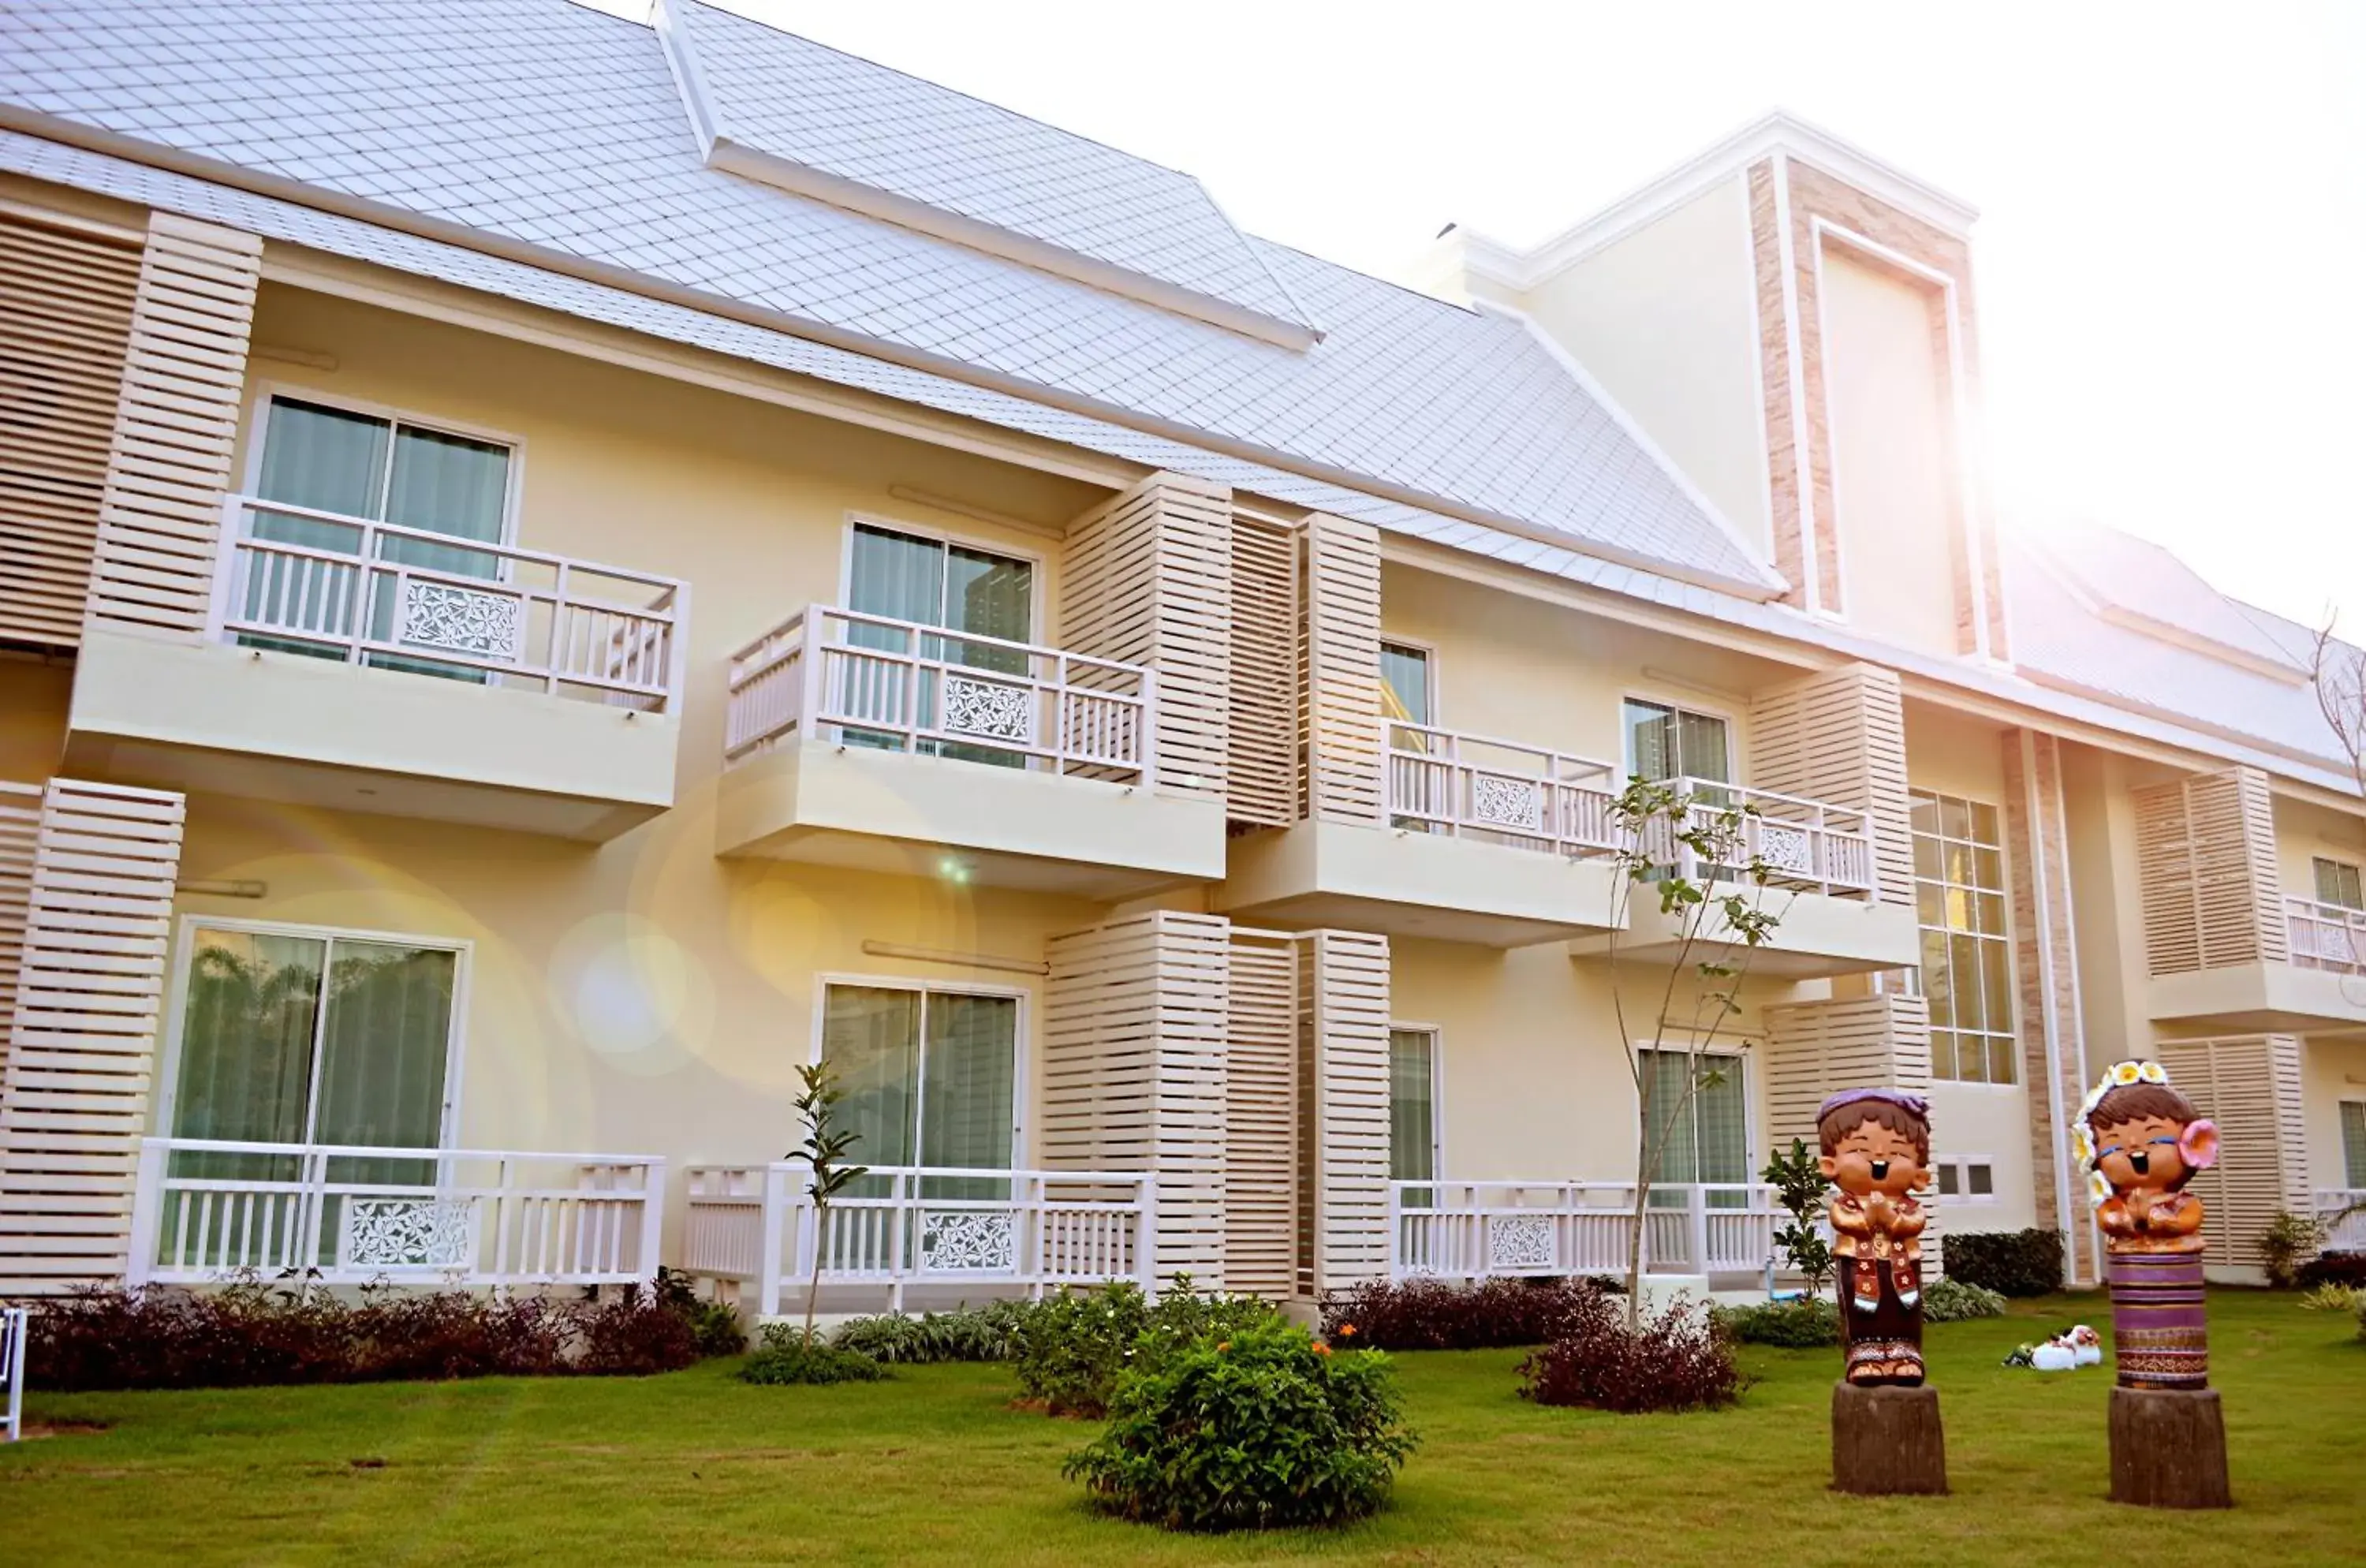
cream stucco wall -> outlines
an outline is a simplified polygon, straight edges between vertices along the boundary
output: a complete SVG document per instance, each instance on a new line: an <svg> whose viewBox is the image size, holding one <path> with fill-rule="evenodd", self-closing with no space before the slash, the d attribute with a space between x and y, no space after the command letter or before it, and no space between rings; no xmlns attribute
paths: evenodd
<svg viewBox="0 0 2366 1568"><path fill-rule="evenodd" d="M2304 1044L2303 1080L2309 1179L2311 1190L2344 1190L2349 1186L2340 1127L2341 1101L2366 1102L2366 1040L2352 1038L2345 1040L2311 1039Z"/></svg>
<svg viewBox="0 0 2366 1568"><path fill-rule="evenodd" d="M1954 417L1941 378L1928 297L1922 288L1856 259L1843 246L1825 244L1820 255L1823 359L1830 414L1833 488L1846 618L1872 635L1924 652L1953 654L1956 642L1945 473Z"/></svg>
<svg viewBox="0 0 2366 1568"><path fill-rule="evenodd" d="M1741 174L1578 261L1513 300L1577 359L1657 442L1763 559L1771 557L1768 476L1759 370L1759 337L1746 184Z"/></svg>
<svg viewBox="0 0 2366 1568"><path fill-rule="evenodd" d="M2319 857L2366 866L2366 818L2338 812L2319 805L2281 797L2275 802L2275 821L2280 884L2284 894L2315 898L2315 886L2313 859Z"/></svg>

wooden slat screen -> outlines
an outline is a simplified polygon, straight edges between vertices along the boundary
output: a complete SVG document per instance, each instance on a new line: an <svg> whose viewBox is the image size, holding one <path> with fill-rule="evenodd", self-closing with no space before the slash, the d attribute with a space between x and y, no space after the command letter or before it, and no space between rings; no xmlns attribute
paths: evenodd
<svg viewBox="0 0 2366 1568"><path fill-rule="evenodd" d="M5 1069L0 1069L0 1294L55 1292L122 1275L126 1266L140 1140L146 1131L184 815L182 797L163 792L54 779L45 788L36 840L22 957Z"/></svg>
<svg viewBox="0 0 2366 1568"><path fill-rule="evenodd" d="M1380 568L1377 531L1370 526L1315 513L1302 525L1300 635L1300 725L1308 750L1301 773L1301 815L1307 818L1376 825L1382 819L1382 731L1380 712Z"/></svg>
<svg viewBox="0 0 2366 1568"><path fill-rule="evenodd" d="M1297 1206L1295 1156L1298 1102L1294 1065L1298 1044L1297 1007L1303 942L1277 933L1249 932L1235 929L1231 939L1227 1074L1225 1288L1276 1299L1289 1297L1295 1282L1293 1232Z"/></svg>
<svg viewBox="0 0 2366 1568"><path fill-rule="evenodd" d="M1229 922L1220 917L1162 912L1136 916L1051 939L1045 998L1042 1156L1048 1168L1154 1172L1157 1178L1156 1267L1162 1276L1186 1270L1205 1288L1225 1281L1226 1034L1229 1023Z"/></svg>
<svg viewBox="0 0 2366 1568"><path fill-rule="evenodd" d="M1297 681L1299 593L1297 530L1236 514L1233 524L1234 584L1227 816L1243 825L1285 827L1297 819L1299 795Z"/></svg>
<svg viewBox="0 0 2366 1568"><path fill-rule="evenodd" d="M5 1073L6 1044L15 1015L29 908L34 859L40 818L42 790L40 786L0 780L0 1073Z"/></svg>
<svg viewBox="0 0 2366 1568"><path fill-rule="evenodd" d="M1753 785L1867 812L1874 837L1875 865L1880 901L1911 907L1914 896L1910 817L1901 690L1896 672L1859 663L1791 682L1753 696L1751 715L1749 782Z"/></svg>
<svg viewBox="0 0 2366 1568"><path fill-rule="evenodd" d="M1774 1006L1765 1010L1764 1085L1770 1147L1786 1151L1796 1137L1813 1148L1817 1145L1816 1111L1825 1098L1846 1088L1880 1087L1924 1092L1931 1083L1929 1007L1924 998L1890 994Z"/></svg>
<svg viewBox="0 0 2366 1568"><path fill-rule="evenodd" d="M1306 933L1301 982L1299 1132L1301 1199L1300 1293L1310 1298L1385 1274L1388 1267L1387 1191L1390 1166L1390 952L1386 936L1324 929Z"/></svg>
<svg viewBox="0 0 2366 1568"><path fill-rule="evenodd" d="M254 235L162 213L153 213L140 270L118 415L114 425L90 596L93 623L196 639L204 634L211 590L217 539L238 420L262 245Z"/></svg>
<svg viewBox="0 0 2366 1568"><path fill-rule="evenodd" d="M2310 1199L2302 1082L2301 1041L2295 1035L2270 1034L2161 1042L2154 1053L2170 1075L2171 1083L2219 1127L2222 1142L2219 1163L2196 1176L2189 1188L2203 1202L2210 1262L2224 1266L2258 1266L2257 1242L2278 1211L2307 1213Z"/></svg>
<svg viewBox="0 0 2366 1568"><path fill-rule="evenodd" d="M1231 500L1229 490L1181 476L1158 474L1096 508L1068 525L1064 559L1060 643L1075 652L1150 666L1156 674L1156 786L1166 792L1222 801L1227 786L1233 644Z"/></svg>
<svg viewBox="0 0 2366 1568"><path fill-rule="evenodd" d="M2272 799L2267 776L2256 769L2237 768L2134 790L2140 900L2148 969L2155 976L2289 958L2288 933L2282 916L2275 846Z"/></svg>
<svg viewBox="0 0 2366 1568"><path fill-rule="evenodd" d="M0 640L71 649L80 642L141 264L137 238L0 213Z"/></svg>

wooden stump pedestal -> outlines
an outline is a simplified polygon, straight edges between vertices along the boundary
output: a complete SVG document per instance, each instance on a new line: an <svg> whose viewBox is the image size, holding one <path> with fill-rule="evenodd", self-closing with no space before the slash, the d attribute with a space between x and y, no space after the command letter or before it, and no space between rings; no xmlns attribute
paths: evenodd
<svg viewBox="0 0 2366 1568"><path fill-rule="evenodd" d="M1944 1436L1937 1389L1932 1387L1858 1386L1843 1382L1835 1384L1831 1410L1832 1485L1836 1491L1863 1495L1943 1495L1948 1492Z"/></svg>
<svg viewBox="0 0 2366 1568"><path fill-rule="evenodd" d="M2220 1508L2232 1506L2223 1416L2216 1390L2151 1390L2113 1387L2109 1410L2112 1501L2141 1506L2181 1508Z"/></svg>

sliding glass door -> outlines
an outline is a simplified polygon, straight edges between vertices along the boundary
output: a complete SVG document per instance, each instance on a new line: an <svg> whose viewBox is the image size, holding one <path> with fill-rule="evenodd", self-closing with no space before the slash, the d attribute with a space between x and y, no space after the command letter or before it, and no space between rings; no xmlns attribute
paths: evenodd
<svg viewBox="0 0 2366 1568"><path fill-rule="evenodd" d="M941 629L912 637L899 629L855 626L849 630L848 642L992 672L1024 676L1030 660L1023 652L977 638L1032 642L1033 566L1030 561L869 525L858 525L852 533L848 609ZM1006 766L1024 765L1024 756L987 745L927 741L919 750ZM935 673L917 676L912 694L916 721L921 728L937 728L945 694ZM858 744L900 746L895 736L851 731L846 739Z"/></svg>
<svg viewBox="0 0 2366 1568"><path fill-rule="evenodd" d="M1752 1179L1743 1058L1739 1055L1647 1050L1640 1054L1650 1090L1649 1111L1652 1138L1661 1150L1652 1199L1653 1207L1684 1207L1684 1187L1698 1183L1747 1184ZM1711 1192L1707 1205L1715 1209L1745 1207L1746 1191Z"/></svg>
<svg viewBox="0 0 2366 1568"><path fill-rule="evenodd" d="M1018 1001L1014 997L879 986L831 985L825 997L823 1055L845 1093L841 1123L859 1134L851 1157L866 1166L995 1170L1011 1168L1014 1158ZM928 1178L917 1191L921 1198L997 1200L1010 1194L1007 1179L974 1178ZM870 1177L850 1189L849 1196L886 1196L892 1189L884 1178Z"/></svg>

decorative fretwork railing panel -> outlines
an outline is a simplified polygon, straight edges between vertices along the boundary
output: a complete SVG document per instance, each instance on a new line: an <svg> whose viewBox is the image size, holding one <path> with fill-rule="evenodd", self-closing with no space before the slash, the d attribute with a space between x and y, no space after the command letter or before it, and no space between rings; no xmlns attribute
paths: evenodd
<svg viewBox="0 0 2366 1568"><path fill-rule="evenodd" d="M2348 975L2366 973L2366 912L2319 902L2302 896L2287 895L2285 908L2291 962L2297 966L2327 970Z"/></svg>
<svg viewBox="0 0 2366 1568"><path fill-rule="evenodd" d="M1763 859L1774 886L1857 898L1872 897L1876 879L1872 830L1867 813L1764 789L1684 776L1667 781L1668 786L1693 803L1691 809L1699 826L1716 831L1726 814L1731 813L1729 840L1719 844L1716 863L1730 869ZM1674 827L1662 818L1652 826L1664 840L1653 848L1654 859L1672 864L1688 880L1701 880L1707 864L1693 847L1677 841Z"/></svg>
<svg viewBox="0 0 2366 1568"><path fill-rule="evenodd" d="M1393 1181L1390 1189L1391 1275L1475 1279L1499 1275L1623 1274L1634 1226L1635 1188L1629 1183L1509 1181ZM1771 1262L1776 1213L1770 1188L1741 1184L1656 1184L1646 1212L1642 1252L1646 1269L1690 1274L1762 1271Z"/></svg>
<svg viewBox="0 0 2366 1568"><path fill-rule="evenodd" d="M2315 1215L2327 1230L2323 1248L2327 1251L2366 1252L2366 1189L2317 1190L2313 1195Z"/></svg>
<svg viewBox="0 0 2366 1568"><path fill-rule="evenodd" d="M1389 726L1385 786L1389 819L1400 828L1576 857L1604 856L1615 852L1619 841L1613 814L1617 787L1612 764L1513 742L1397 721Z"/></svg>
<svg viewBox="0 0 2366 1568"><path fill-rule="evenodd" d="M908 751L927 750L1044 771L1146 785L1155 782L1155 677L1150 669L1063 650L824 606L810 606L741 649L731 660L726 755L733 762L784 739L806 736Z"/></svg>
<svg viewBox="0 0 2366 1568"><path fill-rule="evenodd" d="M666 1162L657 1156L236 1142L158 1137L143 1144L133 1219L130 1282L181 1285L220 1282L242 1276L313 1275L323 1283L410 1282L474 1286L625 1284L648 1281L657 1267Z"/></svg>
<svg viewBox="0 0 2366 1568"><path fill-rule="evenodd" d="M682 1266L687 1272L753 1282L763 1316L780 1313L785 1286L810 1284L818 1268L821 1284L883 1287L891 1310L901 1310L907 1287L932 1283L973 1283L1041 1293L1047 1288L1129 1278L1155 1290L1155 1178L1143 1174L878 1166L848 1192L831 1199L817 1226L806 1165L783 1161L763 1166L691 1166Z"/></svg>
<svg viewBox="0 0 2366 1568"><path fill-rule="evenodd" d="M216 575L210 634L215 638L669 713L679 705L688 587L676 580L311 509L233 496L225 505L225 561Z"/></svg>

